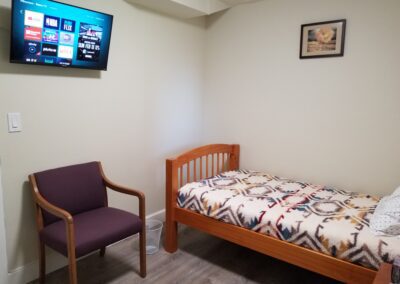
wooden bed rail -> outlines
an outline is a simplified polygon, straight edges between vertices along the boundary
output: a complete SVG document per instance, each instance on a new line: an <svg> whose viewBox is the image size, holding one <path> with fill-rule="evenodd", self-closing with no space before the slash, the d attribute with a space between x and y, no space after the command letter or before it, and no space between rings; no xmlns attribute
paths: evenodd
<svg viewBox="0 0 400 284"><path fill-rule="evenodd" d="M165 249L169 252L174 252L177 248L177 240L176 236L177 230L177 224L174 217L174 210L177 206L177 193L179 189L187 183L207 178L218 174L225 171L234 170L239 169L239 164L240 146L236 144L211 144L205 146L199 147L186 152L174 158L167 159L166 164L166 236Z"/></svg>

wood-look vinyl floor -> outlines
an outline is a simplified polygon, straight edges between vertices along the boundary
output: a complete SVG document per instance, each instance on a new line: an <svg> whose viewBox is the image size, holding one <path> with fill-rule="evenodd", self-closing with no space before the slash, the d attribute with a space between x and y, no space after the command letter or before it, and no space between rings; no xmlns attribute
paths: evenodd
<svg viewBox="0 0 400 284"><path fill-rule="evenodd" d="M284 283L325 283L333 284L338 282L256 252L186 227L181 227L179 235L179 249L175 254L170 254L161 249L156 254L147 256L147 276L144 280L138 275L139 263L139 257L137 247L138 239L133 237L107 248L106 254L103 259L96 253L78 261L78 280L79 284L103 283L154 283L167 284L171 283L188 284L201 284L205 283L216 284L269 283L273 284ZM46 284L55 284L68 283L68 270L66 267L47 275ZM31 283L39 283L35 281Z"/></svg>

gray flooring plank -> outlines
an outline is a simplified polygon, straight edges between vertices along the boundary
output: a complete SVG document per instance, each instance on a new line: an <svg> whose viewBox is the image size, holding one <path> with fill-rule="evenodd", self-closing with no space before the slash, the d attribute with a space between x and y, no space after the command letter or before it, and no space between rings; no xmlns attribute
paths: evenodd
<svg viewBox="0 0 400 284"><path fill-rule="evenodd" d="M169 254L161 248L159 252L147 256L147 276L144 280L138 275L139 265L138 238L132 237L107 248L106 255L102 258L96 253L78 261L78 282L84 284L101 284L105 283L124 284L132 283L145 284L155 283L166 284L249 284L266 283L270 284L293 283L319 283L334 284L338 282L239 246L203 233L193 229L181 226L179 236L179 250L173 254ZM46 284L57 284L68 283L68 269L65 267L47 275ZM37 284L38 280L30 283Z"/></svg>

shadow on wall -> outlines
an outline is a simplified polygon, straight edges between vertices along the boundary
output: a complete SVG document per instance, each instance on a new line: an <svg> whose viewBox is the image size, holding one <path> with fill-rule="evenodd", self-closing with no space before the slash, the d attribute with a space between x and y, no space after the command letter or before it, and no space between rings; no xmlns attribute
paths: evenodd
<svg viewBox="0 0 400 284"><path fill-rule="evenodd" d="M14 225L18 227L16 237L17 235L17 241L15 242L19 247L10 248L10 252L19 250L17 255L12 253L9 257L9 269L13 269L17 260L18 253L22 259L22 263L28 263L32 261L31 257L32 253L24 253L33 251L33 255L37 256L37 245L38 241L36 225L34 201L33 196L31 192L31 187L30 182L26 181L21 184L20 190L22 190L22 198L20 206L21 210L20 220L16 220ZM33 231L36 234L32 234Z"/></svg>
<svg viewBox="0 0 400 284"><path fill-rule="evenodd" d="M227 11L228 10L224 10L217 12L207 17L206 24L206 29L209 29L218 22L219 19L223 17L223 16Z"/></svg>
<svg viewBox="0 0 400 284"><path fill-rule="evenodd" d="M101 71L95 70L76 69L72 68L67 68L44 66L36 66L20 64L12 64L9 62L10 48L11 15L11 9L4 7L0 7L0 74L13 74L24 75L47 76L72 77L81 77L86 78L101 79Z"/></svg>

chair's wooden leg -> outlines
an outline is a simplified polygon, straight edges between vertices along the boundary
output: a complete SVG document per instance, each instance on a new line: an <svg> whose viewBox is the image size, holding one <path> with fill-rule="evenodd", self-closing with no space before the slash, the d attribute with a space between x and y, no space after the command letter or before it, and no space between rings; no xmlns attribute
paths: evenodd
<svg viewBox="0 0 400 284"><path fill-rule="evenodd" d="M74 227L72 223L67 223L67 234L68 252L69 270L69 274L70 284L77 284L77 268L76 261L75 244L75 240Z"/></svg>
<svg viewBox="0 0 400 284"><path fill-rule="evenodd" d="M166 223L166 233L165 238L166 236L165 246L165 250L170 253L172 253L176 251L178 246L177 245L177 222L169 220L167 220Z"/></svg>
<svg viewBox="0 0 400 284"><path fill-rule="evenodd" d="M145 227L144 229L143 227L142 232L139 233L140 247L140 273L141 277L145 278L147 273L146 270L146 242Z"/></svg>
<svg viewBox="0 0 400 284"><path fill-rule="evenodd" d="M45 250L45 246L43 242L39 240L39 282L40 284L44 284L45 283L46 267Z"/></svg>
<svg viewBox="0 0 400 284"><path fill-rule="evenodd" d="M76 262L76 258L74 257L70 257L69 255L69 272L70 284L77 284L77 273Z"/></svg>
<svg viewBox="0 0 400 284"><path fill-rule="evenodd" d="M104 257L106 251L106 247L104 247L100 249L100 257Z"/></svg>

